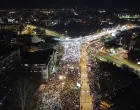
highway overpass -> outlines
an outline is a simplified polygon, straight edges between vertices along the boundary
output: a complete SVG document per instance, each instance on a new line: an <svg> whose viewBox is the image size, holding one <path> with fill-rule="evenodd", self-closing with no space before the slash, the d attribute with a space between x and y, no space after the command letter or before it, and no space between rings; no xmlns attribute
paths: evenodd
<svg viewBox="0 0 140 110"><path fill-rule="evenodd" d="M119 67L126 68L133 72L138 76L140 77L140 66L137 64L135 64L131 62L126 59L119 57L109 55L109 54L98 51L95 52L95 57L104 62L109 62Z"/></svg>

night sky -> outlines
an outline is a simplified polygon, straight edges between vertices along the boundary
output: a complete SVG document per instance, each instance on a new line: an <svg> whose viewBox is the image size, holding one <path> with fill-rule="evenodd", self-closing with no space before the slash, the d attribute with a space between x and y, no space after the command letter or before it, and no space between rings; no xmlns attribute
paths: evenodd
<svg viewBox="0 0 140 110"><path fill-rule="evenodd" d="M128 7L133 8L139 8L140 6L139 0L0 0L0 8L55 8L66 7L70 8L68 7L73 7L77 5L77 6L82 7L99 8L130 8Z"/></svg>

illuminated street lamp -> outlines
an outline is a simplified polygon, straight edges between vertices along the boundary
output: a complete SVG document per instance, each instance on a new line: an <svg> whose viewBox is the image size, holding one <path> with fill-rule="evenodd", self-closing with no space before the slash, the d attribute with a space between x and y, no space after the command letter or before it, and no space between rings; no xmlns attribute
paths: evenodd
<svg viewBox="0 0 140 110"><path fill-rule="evenodd" d="M137 67L138 65L139 67L140 63L137 58L138 63L137 61L136 71L137 71L138 67Z"/></svg>
<svg viewBox="0 0 140 110"><path fill-rule="evenodd" d="M63 85L66 83L62 82L62 86Z"/></svg>
<svg viewBox="0 0 140 110"><path fill-rule="evenodd" d="M63 80L63 76L59 76L59 79L62 80Z"/></svg>
<svg viewBox="0 0 140 110"><path fill-rule="evenodd" d="M61 80L65 79L67 77L60 75L59 78Z"/></svg>
<svg viewBox="0 0 140 110"><path fill-rule="evenodd" d="M67 31L65 31L65 36L67 36Z"/></svg>

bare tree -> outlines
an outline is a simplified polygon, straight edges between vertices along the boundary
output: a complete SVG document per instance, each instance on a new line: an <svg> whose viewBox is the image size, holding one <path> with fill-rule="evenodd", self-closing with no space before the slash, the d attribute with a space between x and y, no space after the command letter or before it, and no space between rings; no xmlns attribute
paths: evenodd
<svg viewBox="0 0 140 110"><path fill-rule="evenodd" d="M18 104L21 109L21 110L25 110L27 103L27 101L29 97L29 93L31 89L31 87L29 81L29 80L21 78L19 78L19 80L15 83L14 87L15 85L15 98L14 98L18 103Z"/></svg>

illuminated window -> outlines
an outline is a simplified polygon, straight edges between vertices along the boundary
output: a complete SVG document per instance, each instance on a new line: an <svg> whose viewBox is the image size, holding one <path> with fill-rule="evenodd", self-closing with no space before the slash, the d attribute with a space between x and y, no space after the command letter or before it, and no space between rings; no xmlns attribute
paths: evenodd
<svg viewBox="0 0 140 110"><path fill-rule="evenodd" d="M26 66L28 66L28 64L23 65Z"/></svg>
<svg viewBox="0 0 140 110"><path fill-rule="evenodd" d="M34 66L37 66L37 64L34 64Z"/></svg>

